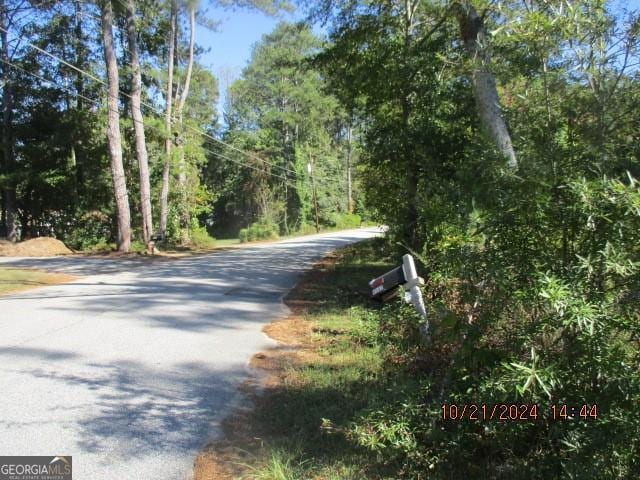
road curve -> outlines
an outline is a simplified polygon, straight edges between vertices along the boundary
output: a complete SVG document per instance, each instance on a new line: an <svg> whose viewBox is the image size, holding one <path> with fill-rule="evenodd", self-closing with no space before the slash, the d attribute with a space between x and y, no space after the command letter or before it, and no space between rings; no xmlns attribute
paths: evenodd
<svg viewBox="0 0 640 480"><path fill-rule="evenodd" d="M331 250L379 234L379 229L362 229L299 238L172 261L150 263L71 257L23 259L0 259L0 265L45 268L85 275L76 282L0 297L0 455L73 455L74 480L124 479L189 479L194 459L200 448L218 433L218 424L238 394L237 387L247 375L250 355L273 344L260 330L265 323L287 312L280 300L303 272Z"/></svg>

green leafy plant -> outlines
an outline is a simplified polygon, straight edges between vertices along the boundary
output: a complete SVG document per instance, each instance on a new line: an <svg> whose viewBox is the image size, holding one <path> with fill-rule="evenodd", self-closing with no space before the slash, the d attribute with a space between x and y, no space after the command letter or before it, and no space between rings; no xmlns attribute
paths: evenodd
<svg viewBox="0 0 640 480"><path fill-rule="evenodd" d="M240 230L239 237L241 243L263 240L271 240L279 238L278 231L278 227L274 224L263 222L257 222L246 228Z"/></svg>

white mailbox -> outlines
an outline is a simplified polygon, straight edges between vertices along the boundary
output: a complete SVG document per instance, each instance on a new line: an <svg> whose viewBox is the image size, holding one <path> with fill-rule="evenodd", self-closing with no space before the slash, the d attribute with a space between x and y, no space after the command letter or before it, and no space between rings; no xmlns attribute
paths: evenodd
<svg viewBox="0 0 640 480"><path fill-rule="evenodd" d="M405 301L412 304L416 310L424 320L419 327L421 335L424 339L428 339L429 329L429 324L422 294L420 286L424 284L424 280L417 275L414 259L410 254L405 254L402 259L402 266L397 267L381 276L371 280L369 283L372 298L386 301L394 297L397 293L397 287L402 286L405 293Z"/></svg>

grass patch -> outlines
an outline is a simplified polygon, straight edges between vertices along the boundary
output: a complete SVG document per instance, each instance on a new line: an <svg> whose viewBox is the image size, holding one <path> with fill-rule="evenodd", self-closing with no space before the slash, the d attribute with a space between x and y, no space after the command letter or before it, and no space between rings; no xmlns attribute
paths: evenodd
<svg viewBox="0 0 640 480"><path fill-rule="evenodd" d="M0 295L2 295L44 286L69 282L75 278L69 275L63 274L45 272L37 270L5 268L0 267Z"/></svg>
<svg viewBox="0 0 640 480"><path fill-rule="evenodd" d="M240 244L240 239L238 238L231 238L229 239L216 239L216 247L221 248Z"/></svg>
<svg viewBox="0 0 640 480"><path fill-rule="evenodd" d="M253 394L254 408L228 419L225 429L228 440L207 447L206 454L214 465L219 479L236 478L275 480L312 479L358 479L389 478L395 466L381 462L373 450L365 447L352 437L353 426L369 412L401 398L404 389L398 386L410 381L410 376L397 371L390 375L379 323L379 306L369 299L368 281L393 267L390 259L381 258L382 239L375 239L343 249L334 257L326 260L305 277L285 301L295 314L288 319L272 323L264 329L270 336L288 345L255 355L253 365L269 372L266 389L260 394ZM196 480L208 479L206 465L196 462ZM220 463L233 466L233 474L221 475Z"/></svg>

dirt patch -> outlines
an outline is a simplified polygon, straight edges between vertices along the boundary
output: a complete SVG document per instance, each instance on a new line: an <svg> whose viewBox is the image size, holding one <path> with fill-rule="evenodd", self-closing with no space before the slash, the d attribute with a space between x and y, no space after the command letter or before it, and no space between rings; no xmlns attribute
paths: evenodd
<svg viewBox="0 0 640 480"><path fill-rule="evenodd" d="M282 320L278 320L270 323L261 330L268 335L272 339L290 346L302 346L304 342L308 342L308 336L313 332L313 324L295 315Z"/></svg>
<svg viewBox="0 0 640 480"><path fill-rule="evenodd" d="M74 253L61 241L51 237L40 237L13 244L4 240L0 241L0 256L32 257L66 255Z"/></svg>
<svg viewBox="0 0 640 480"><path fill-rule="evenodd" d="M194 461L194 480L230 480L241 478L248 473L247 461L262 444L261 432L257 430L251 419L251 413L256 406L267 401L269 393L289 381L288 373L292 365L312 362L317 355L314 348L318 345L313 335L313 323L305 320L302 315L316 302L308 299L319 283L328 273L329 269L338 259L334 256L328 256L311 270L284 299L285 304L291 309L292 313L289 317L271 322L263 328L263 332L280 344L276 347L254 355L250 362L250 366L261 371L261 380L250 379L243 384L242 390L246 399L244 406L239 408L222 422L223 438L207 445Z"/></svg>

